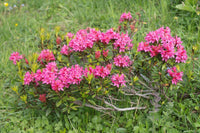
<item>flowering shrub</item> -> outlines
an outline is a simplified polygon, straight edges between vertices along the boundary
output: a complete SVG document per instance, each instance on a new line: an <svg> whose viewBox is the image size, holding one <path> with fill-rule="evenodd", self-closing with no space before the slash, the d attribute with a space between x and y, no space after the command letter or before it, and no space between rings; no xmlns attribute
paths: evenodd
<svg viewBox="0 0 200 133"><path fill-rule="evenodd" d="M176 84L182 80L183 72L178 72L175 66L178 63L186 61L187 55L180 38L176 37L172 37L169 28L164 29L163 27L155 31L148 33L145 38L145 42L140 42L137 51L135 46L132 42L132 36L135 32L136 23L130 13L124 13L120 18L120 27L116 30L111 28L105 32L92 28L83 29L78 31L76 34L68 33L62 37L58 35L58 29L56 32L56 39L50 41L49 37L45 38L43 29L40 34L42 51L39 54L35 53L27 59L18 53L16 52L12 53L10 59L14 64L18 66L19 76L21 79L22 85L17 89L13 89L20 97L24 101L28 107L33 106L38 106L38 104L45 105L44 109L48 110L47 112L62 110L63 111L70 111L70 109L76 109L77 105L90 107L97 110L120 111L124 111L138 109L146 109L148 105L141 103L136 107L132 107L132 103L141 97L150 101L149 99L154 99L158 105L160 94L160 90L167 89L171 84ZM123 95L125 95L125 99L121 99ZM138 25L140 25L141 21L138 21ZM54 42L54 44L49 44L49 42ZM128 104L123 104L125 100ZM121 104L120 108L116 106ZM126 107L125 105L129 105L131 107ZM34 100L36 102L30 102Z"/></svg>

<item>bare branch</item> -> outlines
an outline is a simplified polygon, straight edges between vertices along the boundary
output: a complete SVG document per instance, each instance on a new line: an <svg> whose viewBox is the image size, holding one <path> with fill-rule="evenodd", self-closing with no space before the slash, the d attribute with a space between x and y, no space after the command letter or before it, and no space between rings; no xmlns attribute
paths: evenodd
<svg viewBox="0 0 200 133"><path fill-rule="evenodd" d="M96 106L86 103L85 102L84 106L92 108L99 111L102 110L106 110L113 111L115 110L111 108L107 108L100 106ZM83 106L83 102L79 101L74 101L74 103L80 106Z"/></svg>
<svg viewBox="0 0 200 133"><path fill-rule="evenodd" d="M123 108L119 108L108 102L104 100L104 103L109 106L113 107L116 111L127 111L139 109L146 109L146 107L137 107Z"/></svg>

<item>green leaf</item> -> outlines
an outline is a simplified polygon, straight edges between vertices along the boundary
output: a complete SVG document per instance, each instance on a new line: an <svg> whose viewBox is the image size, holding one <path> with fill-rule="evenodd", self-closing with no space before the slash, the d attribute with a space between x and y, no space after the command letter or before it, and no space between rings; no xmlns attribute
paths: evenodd
<svg viewBox="0 0 200 133"><path fill-rule="evenodd" d="M190 4L190 2L189 2L185 1L187 2L177 5L176 4L176 8L180 10L183 10L191 12L196 12L195 7Z"/></svg>
<svg viewBox="0 0 200 133"><path fill-rule="evenodd" d="M60 100L60 101L56 103L56 107L58 107L62 104L62 100Z"/></svg>
<svg viewBox="0 0 200 133"><path fill-rule="evenodd" d="M91 104L96 105L96 103L92 100L88 100Z"/></svg>
<svg viewBox="0 0 200 133"><path fill-rule="evenodd" d="M50 108L49 107L46 111L46 116L47 116L51 113L52 109Z"/></svg>
<svg viewBox="0 0 200 133"><path fill-rule="evenodd" d="M62 109L62 112L66 112L68 109L68 107L66 107Z"/></svg>
<svg viewBox="0 0 200 133"><path fill-rule="evenodd" d="M200 123L194 123L194 126L198 128L200 127Z"/></svg>
<svg viewBox="0 0 200 133"><path fill-rule="evenodd" d="M115 131L118 133L127 133L127 129L123 128L119 128Z"/></svg>
<svg viewBox="0 0 200 133"><path fill-rule="evenodd" d="M60 114L58 110L55 110L55 112L58 118L60 118Z"/></svg>

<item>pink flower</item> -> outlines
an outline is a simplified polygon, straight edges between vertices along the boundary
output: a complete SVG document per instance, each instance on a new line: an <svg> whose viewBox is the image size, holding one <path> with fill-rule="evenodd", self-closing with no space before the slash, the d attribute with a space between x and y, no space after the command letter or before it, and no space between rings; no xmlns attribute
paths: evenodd
<svg viewBox="0 0 200 133"><path fill-rule="evenodd" d="M138 51L137 49L138 52L141 51L149 52L151 49L151 45L150 47L149 43L145 42L141 42L140 44L139 42Z"/></svg>
<svg viewBox="0 0 200 133"><path fill-rule="evenodd" d="M175 54L174 46L169 44L165 44L164 46L163 44L163 50L162 48L161 53L162 61L163 59L166 63L169 58L173 58Z"/></svg>
<svg viewBox="0 0 200 133"><path fill-rule="evenodd" d="M71 67L72 68L62 67L64 68L60 69L59 73L59 77L58 78L64 83L65 87L67 87L68 88L70 84L80 84L81 80L82 82L84 71L82 67L80 67L77 63L76 65Z"/></svg>
<svg viewBox="0 0 200 133"><path fill-rule="evenodd" d="M175 58L177 63L184 62L188 59L187 58L186 50L183 49L185 48L181 45L182 43L182 42L180 38L176 36L175 38L171 36L171 32L169 27L165 27L167 28L165 30L164 27L160 27L162 28L155 30L157 31L152 31L147 34L145 38L146 42L141 42L138 47L138 51L143 51L152 53L149 55L152 57L153 57L159 54L161 54L162 60L166 62L171 58ZM176 49L177 47L177 51L175 51ZM153 45L150 45L151 44ZM158 44L160 45L157 45Z"/></svg>
<svg viewBox="0 0 200 133"><path fill-rule="evenodd" d="M127 56L121 57L123 56L119 55L118 56L114 58L114 64L117 66L122 67L126 67L130 66L132 62L131 61L129 57Z"/></svg>
<svg viewBox="0 0 200 133"><path fill-rule="evenodd" d="M71 67L70 74L69 76L70 82L68 83L73 84L80 84L81 80L82 82L83 76L82 78L83 74L83 68L78 65L77 63L76 65Z"/></svg>
<svg viewBox="0 0 200 133"><path fill-rule="evenodd" d="M61 80L56 80L52 82L51 85L52 89L55 91L64 91L63 88L64 86Z"/></svg>
<svg viewBox="0 0 200 133"><path fill-rule="evenodd" d="M106 64L106 68L109 70L113 69L112 68L112 64L108 64L107 66Z"/></svg>
<svg viewBox="0 0 200 133"><path fill-rule="evenodd" d="M42 81L42 73L40 69L38 69L34 75L34 78L36 82L41 81Z"/></svg>
<svg viewBox="0 0 200 133"><path fill-rule="evenodd" d="M100 30L98 30L98 31L93 28L88 29L90 30L89 34L88 35L88 39L89 39L94 42L96 42L100 41L101 35L102 34Z"/></svg>
<svg viewBox="0 0 200 133"><path fill-rule="evenodd" d="M72 39L74 36L74 34L69 32L69 34L68 32L66 36L70 39Z"/></svg>
<svg viewBox="0 0 200 133"><path fill-rule="evenodd" d="M61 54L68 55L73 51L68 49L70 48L66 45L64 45L61 49Z"/></svg>
<svg viewBox="0 0 200 133"><path fill-rule="evenodd" d="M160 38L162 41L162 43L168 43L166 42L172 38L171 35L171 33L169 27L165 27L167 28L165 30L164 27L160 27L162 28L155 30L157 31L152 31L147 34L145 38L146 42L151 43L159 43Z"/></svg>
<svg viewBox="0 0 200 133"><path fill-rule="evenodd" d="M176 36L175 39L175 46L178 47L182 44L181 38L180 38Z"/></svg>
<svg viewBox="0 0 200 133"><path fill-rule="evenodd" d="M157 46L151 45L151 51L150 49L151 57L153 57L159 54L162 50L162 46L160 44Z"/></svg>
<svg viewBox="0 0 200 133"><path fill-rule="evenodd" d="M42 79L42 83L45 84L50 84L55 81L56 77L57 79L58 73L57 74L58 70L58 69L55 62L50 62L52 63L48 63L46 66L46 68L44 68L41 75L39 76L43 77L40 79Z"/></svg>
<svg viewBox="0 0 200 133"><path fill-rule="evenodd" d="M16 62L21 60L23 57L21 54L20 56L18 52L13 52L10 57L9 59L14 62L12 63L16 65Z"/></svg>
<svg viewBox="0 0 200 133"><path fill-rule="evenodd" d="M177 71L176 67L174 67L172 68L167 71L172 78L172 84L176 84L180 81L182 81L183 72L177 72Z"/></svg>
<svg viewBox="0 0 200 133"><path fill-rule="evenodd" d="M40 94L39 99L41 102L45 103L46 101L46 94Z"/></svg>
<svg viewBox="0 0 200 133"><path fill-rule="evenodd" d="M110 69L106 68L108 67L99 66L95 66L97 67L93 70L95 71L93 72L96 78L99 77L104 78L110 74Z"/></svg>
<svg viewBox="0 0 200 133"><path fill-rule="evenodd" d="M58 45L62 42L62 39L59 37L57 37L56 42Z"/></svg>
<svg viewBox="0 0 200 133"><path fill-rule="evenodd" d="M28 66L29 63L27 59L25 57L24 60L25 58L25 62Z"/></svg>
<svg viewBox="0 0 200 133"><path fill-rule="evenodd" d="M45 50L41 51L41 52L38 58L38 61L43 62L43 60L47 62L52 61L56 60L55 59L54 54L53 56L53 52L49 52L51 51L47 49L48 50Z"/></svg>
<svg viewBox="0 0 200 133"><path fill-rule="evenodd" d="M108 35L110 34L102 33L100 37L102 43L107 44L110 42L112 36Z"/></svg>
<svg viewBox="0 0 200 133"><path fill-rule="evenodd" d="M69 42L69 47L74 51L83 51L88 48L92 48L95 40L96 40L95 36L93 36L89 33L87 33L87 30L79 30L76 34L75 38L73 39Z"/></svg>
<svg viewBox="0 0 200 133"><path fill-rule="evenodd" d="M24 85L29 85L34 79L34 74L32 72L30 75L30 72L26 72L25 76L24 77Z"/></svg>
<svg viewBox="0 0 200 133"><path fill-rule="evenodd" d="M101 52L100 51L96 51L95 54L95 58L98 59L100 58L101 54Z"/></svg>
<svg viewBox="0 0 200 133"><path fill-rule="evenodd" d="M119 48L119 52L125 52L125 50L130 50L133 46L132 42L131 44L132 41L128 35L128 34L121 33L121 35L117 36L116 41L112 44L114 45L114 49L115 49Z"/></svg>
<svg viewBox="0 0 200 133"><path fill-rule="evenodd" d="M180 44L179 45L177 48L177 52L175 53L176 57L176 62L181 63L179 62L184 62L185 63L187 59L187 54L185 49L184 51L184 47Z"/></svg>
<svg viewBox="0 0 200 133"><path fill-rule="evenodd" d="M88 72L90 74L94 74L94 69L91 67L87 68L85 68L84 72L83 72L85 77L88 77Z"/></svg>
<svg viewBox="0 0 200 133"><path fill-rule="evenodd" d="M132 17L130 12L126 13L123 13L120 18L120 23L127 20L128 21L129 21L133 18Z"/></svg>
<svg viewBox="0 0 200 133"><path fill-rule="evenodd" d="M105 50L107 51L103 50L103 56L105 57L109 56L108 55L109 50Z"/></svg>
<svg viewBox="0 0 200 133"><path fill-rule="evenodd" d="M61 68L59 72L59 76L58 79L61 80L64 86L64 87L68 88L70 83L69 78L70 72L70 68L64 67L62 68Z"/></svg>
<svg viewBox="0 0 200 133"><path fill-rule="evenodd" d="M111 80L114 85L115 86L119 88L121 86L126 86L125 82L126 84L126 82L124 78L125 78L124 75L125 74L118 75L120 74L116 74L112 76Z"/></svg>

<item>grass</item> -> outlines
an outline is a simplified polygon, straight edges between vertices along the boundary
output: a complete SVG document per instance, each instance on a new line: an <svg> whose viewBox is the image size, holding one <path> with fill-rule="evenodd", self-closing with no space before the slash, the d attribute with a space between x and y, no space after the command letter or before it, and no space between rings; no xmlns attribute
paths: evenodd
<svg viewBox="0 0 200 133"><path fill-rule="evenodd" d="M199 54L200 42L200 16L192 13L175 9L176 4L182 3L178 0L173 1L167 0L153 0L150 2L147 0L92 0L36 0L34 1L18 0L3 1L10 5L6 8L2 1L0 4L0 58L0 108L0 132L69 132L73 133L80 132L154 132L198 132L200 127L199 106L199 96L195 94L199 92L200 80ZM26 55L39 50L37 46L38 35L41 27L49 31L53 30L55 26L60 26L62 32L71 32L75 33L77 30L89 27L97 27L104 30L117 26L121 14L126 11L130 11L136 18L135 12L140 12L143 21L147 23L141 28L133 39L134 43L141 42L147 32L154 30L163 26L167 26L171 28L173 34L181 37L187 50L189 58L186 64L182 64L181 67L185 74L184 81L181 85L170 90L169 95L173 96L173 101L169 102L163 98L164 103L161 108L160 112L152 114L145 111L141 112L140 111L134 112L134 111L119 113L113 113L115 117L111 118L94 110L82 108L67 115L63 114L59 117L56 115L45 116L45 112L28 109L19 108L16 96L11 88L15 84L15 80L17 76L15 67L9 60L9 56L13 51L17 51ZM18 7L9 11L9 7L15 5ZM194 46L198 50L193 50ZM25 5L23 8L21 4Z"/></svg>

